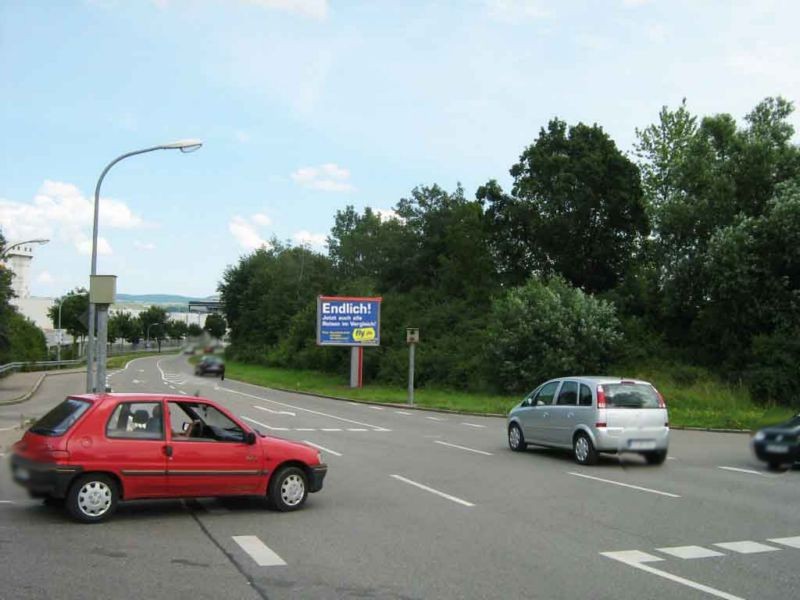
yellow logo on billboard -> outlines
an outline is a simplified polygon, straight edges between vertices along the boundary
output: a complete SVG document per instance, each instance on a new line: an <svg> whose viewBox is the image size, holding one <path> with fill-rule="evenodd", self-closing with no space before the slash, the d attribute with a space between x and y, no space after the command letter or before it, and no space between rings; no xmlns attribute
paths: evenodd
<svg viewBox="0 0 800 600"><path fill-rule="evenodd" d="M357 328L353 330L353 337L354 341L362 342L365 341L371 341L376 339L376 331L374 327L365 327L363 328Z"/></svg>

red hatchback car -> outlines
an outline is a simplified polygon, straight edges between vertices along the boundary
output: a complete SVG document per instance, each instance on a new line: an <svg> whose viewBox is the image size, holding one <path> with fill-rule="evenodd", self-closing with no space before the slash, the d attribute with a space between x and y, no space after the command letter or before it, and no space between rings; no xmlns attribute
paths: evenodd
<svg viewBox="0 0 800 600"><path fill-rule="evenodd" d="M327 468L317 450L305 444L268 436L255 432L224 408L210 400L197 397L110 393L70 396L36 422L12 448L11 464L14 480L27 489L32 497L64 502L70 515L83 523L101 522L113 515L119 500L164 498L265 495L271 507L280 511L296 510L305 503L308 493L321 490Z"/></svg>

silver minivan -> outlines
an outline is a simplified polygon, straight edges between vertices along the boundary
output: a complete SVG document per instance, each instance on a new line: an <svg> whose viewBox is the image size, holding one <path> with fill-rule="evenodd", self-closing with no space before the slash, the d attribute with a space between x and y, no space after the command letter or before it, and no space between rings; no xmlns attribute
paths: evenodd
<svg viewBox="0 0 800 600"><path fill-rule="evenodd" d="M508 439L511 450L522 451L528 444L572 449L577 463L587 465L596 464L599 452L620 453L625 452L642 454L650 464L662 464L667 456L669 437L668 413L663 397L650 382L615 377L575 376L550 380L539 386L508 413Z"/></svg>

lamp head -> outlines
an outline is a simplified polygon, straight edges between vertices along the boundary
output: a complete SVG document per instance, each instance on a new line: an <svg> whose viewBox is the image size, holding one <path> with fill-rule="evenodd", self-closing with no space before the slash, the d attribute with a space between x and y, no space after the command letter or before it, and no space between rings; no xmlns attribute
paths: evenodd
<svg viewBox="0 0 800 600"><path fill-rule="evenodd" d="M161 149L179 149L182 153L187 153L195 151L202 147L203 143L201 140L195 139L185 139L161 145Z"/></svg>

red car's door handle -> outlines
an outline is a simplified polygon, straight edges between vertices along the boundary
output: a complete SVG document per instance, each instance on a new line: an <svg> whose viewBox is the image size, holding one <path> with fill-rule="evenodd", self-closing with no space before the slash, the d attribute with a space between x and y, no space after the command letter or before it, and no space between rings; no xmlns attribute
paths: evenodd
<svg viewBox="0 0 800 600"><path fill-rule="evenodd" d="M165 445L163 449L164 453L167 457L172 457L173 453L173 447L169 445Z"/></svg>

